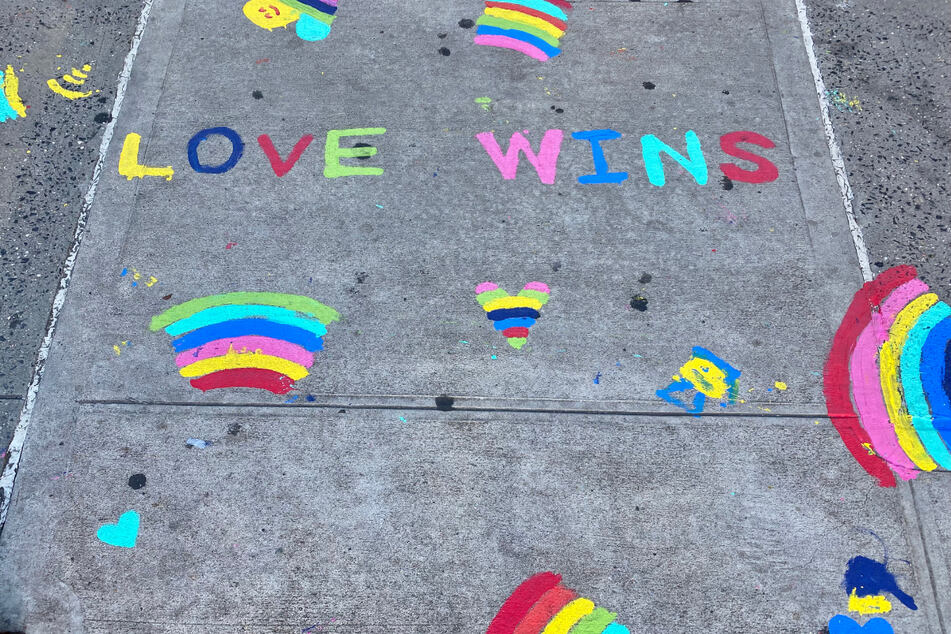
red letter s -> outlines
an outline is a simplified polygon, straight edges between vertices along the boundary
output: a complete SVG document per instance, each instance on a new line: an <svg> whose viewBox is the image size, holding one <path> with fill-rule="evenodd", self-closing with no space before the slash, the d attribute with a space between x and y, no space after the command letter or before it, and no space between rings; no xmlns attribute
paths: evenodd
<svg viewBox="0 0 951 634"><path fill-rule="evenodd" d="M778 168L770 161L762 157L737 147L739 143L753 144L768 149L775 148L775 143L765 136L749 131L738 131L724 134L720 140L721 149L728 155L757 164L757 169L752 171L743 169L732 163L721 163L719 167L726 177L734 181L749 183L762 183L775 181L779 175Z"/></svg>

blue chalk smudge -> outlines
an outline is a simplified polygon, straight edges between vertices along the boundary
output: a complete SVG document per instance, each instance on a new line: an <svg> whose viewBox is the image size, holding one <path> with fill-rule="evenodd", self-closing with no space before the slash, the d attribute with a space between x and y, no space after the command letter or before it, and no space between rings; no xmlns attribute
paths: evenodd
<svg viewBox="0 0 951 634"><path fill-rule="evenodd" d="M900 589L894 576L883 563L862 556L858 556L849 560L842 585L849 595L854 589L858 597L875 596L887 592L891 594L909 609L918 610L913 598Z"/></svg>

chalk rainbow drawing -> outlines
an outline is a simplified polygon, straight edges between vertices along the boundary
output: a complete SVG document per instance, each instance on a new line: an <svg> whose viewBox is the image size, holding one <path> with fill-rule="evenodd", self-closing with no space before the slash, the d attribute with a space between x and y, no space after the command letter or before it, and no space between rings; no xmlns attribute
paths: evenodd
<svg viewBox="0 0 951 634"><path fill-rule="evenodd" d="M539 61L545 61L561 53L560 40L566 29L567 14L572 8L572 3L567 0L510 0L501 2L492 0L486 0L484 14L475 22L478 26L474 40L475 44L516 50Z"/></svg>
<svg viewBox="0 0 951 634"><path fill-rule="evenodd" d="M493 321L495 330L502 332L511 347L521 349L525 344L531 328L541 316L540 310L549 300L551 291L547 284L535 281L526 284L517 296L511 296L503 289L493 282L483 282L476 287L477 300L487 314L487 318Z"/></svg>
<svg viewBox="0 0 951 634"><path fill-rule="evenodd" d="M629 629L615 621L617 614L597 606L589 599L581 597L561 583L562 576L551 572L543 572L534 575L519 585L503 604L489 626L486 634L569 634L623 634L629 634Z"/></svg>
<svg viewBox="0 0 951 634"><path fill-rule="evenodd" d="M330 34L337 10L337 0L250 0L243 6L243 12L248 19L259 27L269 30L280 27L284 27L297 20L296 32L299 37L307 41L316 41L324 39Z"/></svg>
<svg viewBox="0 0 951 634"><path fill-rule="evenodd" d="M8 65L3 73L0 73L0 122L26 117L26 107L23 103L19 95L19 80L12 66Z"/></svg>
<svg viewBox="0 0 951 634"><path fill-rule="evenodd" d="M191 379L192 386L203 391L215 389L240 387L264 389L277 394L285 394L293 388L295 382L307 376L314 361L314 353L322 349L326 326L342 317L337 311L311 298L296 295L264 292L237 292L192 299L167 310L151 319L150 330L154 332L162 329L175 338L170 342L177 354L176 363L182 376Z"/></svg>
<svg viewBox="0 0 951 634"><path fill-rule="evenodd" d="M918 277L913 266L897 266L883 272L856 293L834 337L825 367L824 388L828 414L848 450L860 465L884 487L896 487L895 473L903 480L913 479L922 471L951 468L951 400L951 306L939 300Z"/></svg>

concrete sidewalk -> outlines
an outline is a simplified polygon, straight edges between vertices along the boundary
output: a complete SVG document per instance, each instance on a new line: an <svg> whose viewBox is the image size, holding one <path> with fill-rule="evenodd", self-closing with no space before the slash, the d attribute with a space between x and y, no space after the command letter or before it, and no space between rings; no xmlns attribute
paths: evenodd
<svg viewBox="0 0 951 634"><path fill-rule="evenodd" d="M561 54L547 62L472 42L482 2L405 3L343 1L327 40L307 43L289 29L260 30L236 6L157 0L147 24L34 411L0 548L0 623L31 632L301 631L318 622L325 631L483 632L514 587L536 572L551 570L635 632L819 632L834 614L848 614L848 594L840 585L848 560L860 555L886 562L919 609L896 605L887 618L897 632L946 632L950 522L936 512L951 499L945 473L925 474L918 482L882 490L851 459L825 415L821 373L833 334L862 278L835 180L794 1L579 2L568 17ZM149 331L151 318L186 300L244 290L310 297L337 310L309 375L284 396L251 389L196 390L179 373L169 334ZM697 345L742 372L734 398L709 399L699 419L658 397ZM519 351L492 327L473 290L488 280L514 294L530 281L544 282L552 292ZM142 519L134 550L98 541L97 530L131 509ZM175 170L172 178L120 176L120 153L130 134L142 136L136 165ZM661 141L684 155L694 132L702 148L685 169L665 157L662 187L649 149ZM335 130L341 148L370 144L375 156L340 159L341 167L382 168L380 175L337 176ZM515 177L503 154L519 133L540 153L537 171L523 156ZM584 184L594 170L592 139L603 148L608 173L628 172L620 184ZM286 176L274 174L305 134L315 137ZM760 167L729 146L739 137ZM144 488L128 484L136 473L147 476ZM281 155L272 164L260 143Z"/></svg>

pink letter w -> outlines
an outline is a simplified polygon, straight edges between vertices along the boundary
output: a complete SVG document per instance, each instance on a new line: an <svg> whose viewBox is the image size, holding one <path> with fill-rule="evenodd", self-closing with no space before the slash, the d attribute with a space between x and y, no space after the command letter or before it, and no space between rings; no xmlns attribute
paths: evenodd
<svg viewBox="0 0 951 634"><path fill-rule="evenodd" d="M499 169L504 179L511 180L516 178L519 161L519 153L524 152L525 156L534 167L542 183L547 184L554 184L557 170L557 163L561 148L563 137L563 131L559 129L550 129L544 134L538 154L534 152L529 141L520 133L514 133L511 137L509 147L504 155L492 132L486 132L475 135Z"/></svg>

